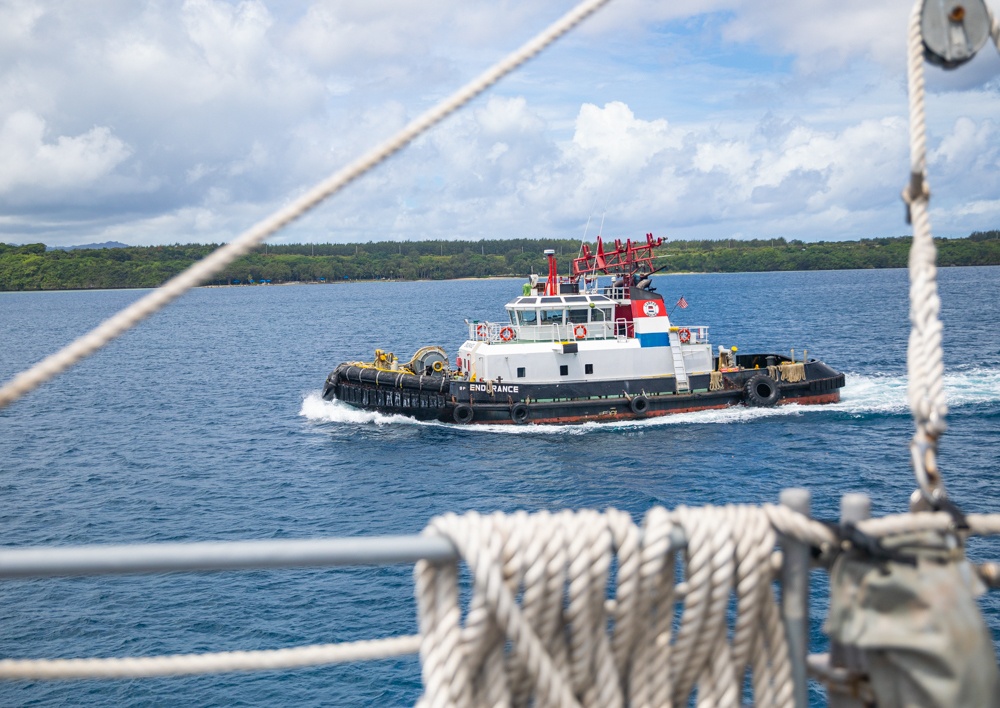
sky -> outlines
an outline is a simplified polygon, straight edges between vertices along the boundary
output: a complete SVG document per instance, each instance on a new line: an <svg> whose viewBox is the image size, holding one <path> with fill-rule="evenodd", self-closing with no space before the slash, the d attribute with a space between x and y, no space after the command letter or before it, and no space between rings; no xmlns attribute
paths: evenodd
<svg viewBox="0 0 1000 708"><path fill-rule="evenodd" d="M640 237L648 232L671 239L778 238L818 241L906 235L900 192L909 177L904 37L912 2L902 0L615 0L576 31L270 242L274 243L449 239ZM573 7L565 0L402 0L272 1L0 0L0 242L69 245L115 240L133 245L226 242L407 123ZM989 41L973 61L953 72L927 66L931 219L935 236L957 237L1000 227L1000 55Z"/></svg>

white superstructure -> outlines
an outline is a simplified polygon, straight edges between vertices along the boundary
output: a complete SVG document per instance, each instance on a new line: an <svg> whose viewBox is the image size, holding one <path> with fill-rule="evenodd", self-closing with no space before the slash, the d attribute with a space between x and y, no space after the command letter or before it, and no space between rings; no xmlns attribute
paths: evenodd
<svg viewBox="0 0 1000 708"><path fill-rule="evenodd" d="M637 288L609 287L600 291L554 295L523 295L506 304L508 322L474 322L469 324L469 339L459 349L456 368L470 380L539 384L649 378L677 377L677 391L686 391L689 374L710 372L714 365L707 327L672 328L662 297L654 292Z"/></svg>

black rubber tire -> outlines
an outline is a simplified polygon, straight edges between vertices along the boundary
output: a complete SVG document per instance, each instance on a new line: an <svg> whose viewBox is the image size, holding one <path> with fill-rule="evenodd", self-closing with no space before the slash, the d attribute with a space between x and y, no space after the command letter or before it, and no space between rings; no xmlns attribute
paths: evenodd
<svg viewBox="0 0 1000 708"><path fill-rule="evenodd" d="M635 414L642 414L648 411L649 407L649 401L644 395L637 395L632 398L629 403L631 411Z"/></svg>
<svg viewBox="0 0 1000 708"><path fill-rule="evenodd" d="M781 396L778 385L768 374L756 374L745 384L745 400L748 405L754 407L771 407L777 404Z"/></svg>
<svg viewBox="0 0 1000 708"><path fill-rule="evenodd" d="M458 404L453 411L453 418L456 423L461 424L466 424L471 423L474 417L474 410L470 405L464 404Z"/></svg>
<svg viewBox="0 0 1000 708"><path fill-rule="evenodd" d="M511 407L510 414L511 420L516 424L526 424L530 417L530 409L528 405L524 403L516 403Z"/></svg>

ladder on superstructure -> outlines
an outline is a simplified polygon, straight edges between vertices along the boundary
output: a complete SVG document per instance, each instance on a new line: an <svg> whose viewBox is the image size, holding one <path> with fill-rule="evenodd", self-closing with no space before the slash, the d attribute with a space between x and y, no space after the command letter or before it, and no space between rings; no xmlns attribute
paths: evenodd
<svg viewBox="0 0 1000 708"><path fill-rule="evenodd" d="M675 380L676 378L676 389L678 393L690 391L690 386L683 357L679 333L672 327L668 334L673 361Z"/></svg>

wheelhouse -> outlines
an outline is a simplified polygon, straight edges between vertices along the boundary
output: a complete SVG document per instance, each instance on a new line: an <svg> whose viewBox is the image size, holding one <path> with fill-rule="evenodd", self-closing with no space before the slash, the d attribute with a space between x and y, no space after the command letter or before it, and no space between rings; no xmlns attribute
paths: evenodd
<svg viewBox="0 0 1000 708"><path fill-rule="evenodd" d="M507 327L513 328L513 334L519 341L553 341L614 338L622 328L616 327L615 312L615 303L604 295L573 294L558 296L523 296L515 298L505 306L509 320ZM499 339L504 340L498 331Z"/></svg>

